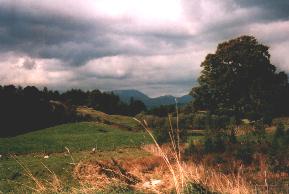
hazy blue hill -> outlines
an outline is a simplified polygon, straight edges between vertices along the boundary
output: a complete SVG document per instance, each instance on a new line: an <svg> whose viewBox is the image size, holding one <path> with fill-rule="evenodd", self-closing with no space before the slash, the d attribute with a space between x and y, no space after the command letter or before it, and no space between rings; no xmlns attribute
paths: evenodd
<svg viewBox="0 0 289 194"><path fill-rule="evenodd" d="M151 98L141 92L137 90L115 90L114 93L120 97L121 101L128 103L129 102L131 97L132 97L137 100L140 100L149 108L157 107L161 105L168 105L175 104L175 97L170 95L167 95L154 98ZM192 99L193 98L189 95L185 95L177 99L179 104L185 104L191 101Z"/></svg>

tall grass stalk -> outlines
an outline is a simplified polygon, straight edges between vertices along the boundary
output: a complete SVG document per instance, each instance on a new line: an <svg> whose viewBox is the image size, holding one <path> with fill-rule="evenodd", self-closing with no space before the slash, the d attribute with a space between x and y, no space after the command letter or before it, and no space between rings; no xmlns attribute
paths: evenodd
<svg viewBox="0 0 289 194"><path fill-rule="evenodd" d="M186 187L186 175L183 168L181 160L180 141L180 133L179 126L178 121L179 123L179 118L177 101L175 98L176 104L176 112L177 116L176 129L174 130L172 123L171 115L168 115L169 125L170 125L169 130L170 143L171 143L173 150L172 154L173 154L174 159L177 164L177 169L174 168L172 163L170 161L168 156L163 150L158 143L150 130L150 129L145 119L142 123L141 121L135 118L134 118L147 132L153 140L154 143L168 168L172 176L175 188L177 194L181 194Z"/></svg>
<svg viewBox="0 0 289 194"><path fill-rule="evenodd" d="M35 183L36 187L34 188L27 185L21 184L22 185L36 192L40 193L46 191L46 188L44 184L35 177L29 169L18 160L15 156L11 155L12 158L22 167L26 174L26 176L27 176Z"/></svg>
<svg viewBox="0 0 289 194"><path fill-rule="evenodd" d="M144 119L142 123L139 119L133 118L138 122L139 122L142 126L148 133L153 140L158 150L158 151L162 157L166 164L172 176L174 183L176 191L177 194L181 194L182 188L180 188L180 185L178 179L176 175L176 173L167 155L162 149L151 132L146 121Z"/></svg>

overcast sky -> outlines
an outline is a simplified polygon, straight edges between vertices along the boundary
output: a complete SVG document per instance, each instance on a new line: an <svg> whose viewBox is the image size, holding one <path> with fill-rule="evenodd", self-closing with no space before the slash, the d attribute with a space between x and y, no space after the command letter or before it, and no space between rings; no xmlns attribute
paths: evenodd
<svg viewBox="0 0 289 194"><path fill-rule="evenodd" d="M273 64L283 71L289 72L289 0L283 0L80 0L0 0L0 85L8 84L46 86L50 88L63 90L73 88L110 90L117 89L137 89L151 96L170 94L178 96L188 93L195 83L200 71L200 65L207 53L214 52L218 43L244 34L253 35L261 42L270 46L271 59Z"/></svg>

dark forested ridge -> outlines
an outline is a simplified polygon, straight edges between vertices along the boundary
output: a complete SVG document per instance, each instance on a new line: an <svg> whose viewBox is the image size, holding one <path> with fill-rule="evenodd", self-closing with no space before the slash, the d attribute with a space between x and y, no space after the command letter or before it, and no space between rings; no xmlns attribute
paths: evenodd
<svg viewBox="0 0 289 194"><path fill-rule="evenodd" d="M58 124L73 121L78 119L73 108L57 101L55 101L59 99L59 93L45 89L43 91L39 91L36 87L30 86L24 88L18 87L18 88L12 85L0 87L0 112L1 130L0 136L11 136L46 127Z"/></svg>
<svg viewBox="0 0 289 194"><path fill-rule="evenodd" d="M62 123L78 121L84 119L76 113L75 106L88 106L109 114L135 115L146 109L145 105L141 102L137 100L131 99L129 103L127 104L120 101L119 97L111 93L103 93L98 90L88 91L83 91L79 89L73 89L60 94L58 91L49 90L45 87L42 91L33 86L28 86L24 88L11 85L6 86L0 86L0 137L11 136L55 125Z"/></svg>

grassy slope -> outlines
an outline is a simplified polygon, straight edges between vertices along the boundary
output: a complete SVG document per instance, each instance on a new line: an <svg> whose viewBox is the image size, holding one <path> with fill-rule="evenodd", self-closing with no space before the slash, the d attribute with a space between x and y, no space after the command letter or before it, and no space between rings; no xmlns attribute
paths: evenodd
<svg viewBox="0 0 289 194"><path fill-rule="evenodd" d="M128 129L135 129L139 128L139 126L138 124L132 117L120 115L109 115L99 111L97 111L91 108L84 107L80 107L78 108L77 109L78 113L82 114L83 115L89 115L92 120L97 121L104 123L108 123L108 124L117 126L121 128Z"/></svg>
<svg viewBox="0 0 289 194"><path fill-rule="evenodd" d="M44 164L52 171L56 174L61 181L61 185L65 188L62 190L67 190L67 193L70 193L71 188L79 188L79 183L73 176L73 171L74 165L71 164L72 160L71 155L76 163L80 162L100 160L108 160L112 157L118 159L127 159L148 156L148 154L143 152L143 150L136 148L125 148L108 151L99 151L96 153L92 154L88 151L72 152L70 156L64 153L52 153L48 159L44 159L43 154L38 154L20 155L15 158L23 165L28 168L31 173L40 180L44 180L51 181L51 173L42 165ZM2 192L6 194L9 193L31 193L31 189L27 188L27 186L35 188L35 184L31 178L27 176L25 172L18 162L13 158L8 157L1 160L0 165L0 194Z"/></svg>
<svg viewBox="0 0 289 194"><path fill-rule="evenodd" d="M137 123L130 117L115 115L109 115L86 108L82 108L81 113L85 113L91 116L93 121L76 123L65 124L41 130L10 138L0 138L0 154L3 156L0 159L0 193L30 193L32 190L22 185L33 186L33 181L25 175L23 168L17 163L15 159L10 157L10 154L17 154L16 159L26 166L37 178L48 180L51 175L41 163L47 165L49 169L55 172L61 179L65 187L77 187L77 181L73 179L73 175L72 171L73 167L70 163L72 162L71 156L66 153L65 146L69 148L75 162L86 160L104 159L112 157L120 157L129 158L142 157L148 155L138 148L143 144L150 143L151 141L146 132L140 131L134 132L126 129L136 129ZM94 154L90 154L91 149L96 147L98 151ZM50 156L48 159L43 159L46 154Z"/></svg>
<svg viewBox="0 0 289 194"><path fill-rule="evenodd" d="M44 152L48 153L53 152L61 152L65 151L65 146L73 151L77 151L89 149L96 147L103 150L110 150L116 147L132 147L141 145L142 143L146 143L149 138L147 138L147 134L143 132L133 132L125 130L119 129L119 128L104 124L92 122L83 122L79 123L74 123L61 125L21 135L11 138L0 138L0 154L13 153L18 153L23 154L25 153Z"/></svg>

